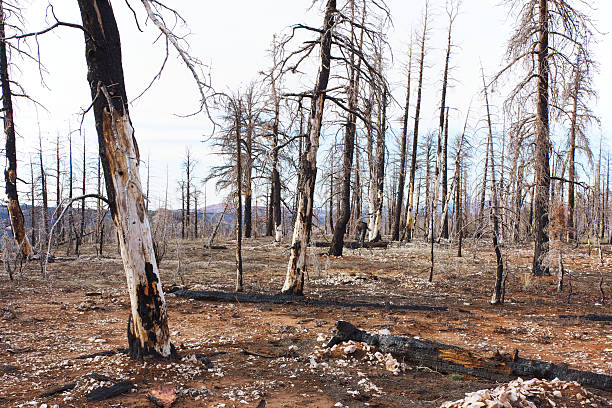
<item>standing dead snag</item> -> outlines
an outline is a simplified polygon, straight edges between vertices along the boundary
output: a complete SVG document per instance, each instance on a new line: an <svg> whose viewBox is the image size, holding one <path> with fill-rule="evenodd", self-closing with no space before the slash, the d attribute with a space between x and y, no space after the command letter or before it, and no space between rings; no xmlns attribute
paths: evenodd
<svg viewBox="0 0 612 408"><path fill-rule="evenodd" d="M404 234L406 241L410 242L412 238L414 226L413 224L414 194L416 167L416 161L418 141L418 137L420 113L422 94L422 88L425 52L425 45L427 34L428 10L428 2L426 2L423 24L423 29L421 39L419 66L419 78L417 92L417 98L415 115L411 161L409 187L407 200L408 216L407 214L406 226ZM417 206L417 213L418 211L418 204Z"/></svg>
<svg viewBox="0 0 612 408"><path fill-rule="evenodd" d="M15 128L13 118L13 112L12 97L8 69L8 65L6 41L2 40L0 43L0 78L2 90L3 114L4 128L6 140L6 149L7 167L5 171L5 184L7 199L7 206L13 235L20 249L21 253L24 257L28 257L32 255L33 251L25 231L24 217L19 204L17 188L17 170L16 147ZM0 0L0 38L6 38L5 29L5 18L3 1Z"/></svg>
<svg viewBox="0 0 612 408"><path fill-rule="evenodd" d="M106 188L113 220L118 231L118 236L131 304L131 313L128 323L128 339L131 357L139 358L147 354L169 357L176 352L170 341L165 300L154 253L150 227L145 208L145 203L139 176L139 152L129 116L122 64L119 32L109 0L78 0L85 32L86 56L88 67L88 76L93 102L93 109L98 136L101 162L104 170Z"/></svg>
<svg viewBox="0 0 612 408"><path fill-rule="evenodd" d="M334 18L336 11L336 0L328 0L324 20L320 44L320 63L318 75L312 98L308 129L304 152L300 162L300 170L298 184L297 198L298 202L293 232L291 249L286 278L281 292L286 294L303 295L304 276L306 269L306 254L312 226L313 205L317 166L316 160L322 123L324 105L330 73L332 37L332 32L334 25Z"/></svg>

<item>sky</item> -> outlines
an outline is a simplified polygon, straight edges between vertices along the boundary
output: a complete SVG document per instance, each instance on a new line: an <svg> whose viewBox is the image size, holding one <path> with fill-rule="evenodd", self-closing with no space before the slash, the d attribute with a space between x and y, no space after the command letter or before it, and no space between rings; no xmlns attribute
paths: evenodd
<svg viewBox="0 0 612 408"><path fill-rule="evenodd" d="M187 26L177 26L178 33L186 34L191 53L206 65L216 91L231 91L261 79L259 72L271 67L268 51L274 34L286 33L292 24L301 23L319 26L322 20L322 7L311 0L241 0L225 2L167 0L166 4L175 8L185 18ZM39 53L43 68L30 61L14 57L11 74L43 108L23 100L16 101L15 120L19 134L18 145L21 178L29 179L29 162L38 145L38 134L42 137L43 150L54 151L58 134L65 154L67 135L79 127L83 110L89 106L91 98L86 76L83 33L76 29L61 27L24 44L34 54ZM180 117L197 110L199 99L192 76L172 52L161 78L145 95L130 104L130 113L142 157L141 176L144 181L150 164L152 208L161 205L167 183L170 197L175 197L185 151L188 147L198 162L196 176L201 180L211 166L219 163L219 157L203 142L211 128L205 116ZM451 130L461 128L470 103L476 119L482 114L480 64L489 77L503 66L507 41L515 22L509 18L509 8L498 0L464 0L454 26L451 62L452 87L447 99L453 110L450 120ZM138 30L132 13L123 1L112 0L121 35L126 86L128 98L134 98L144 90L160 68L164 57L163 41L156 41L159 31L151 24L145 24L145 13L139 1L131 1L144 33ZM593 0L590 13L599 30L594 56L601 66L594 85L600 95L593 108L601 119L601 130L593 129L591 135L594 145L612 132L612 52L612 39L606 33L612 19L612 2L608 0ZM446 40L447 20L444 9L445 0L430 0L431 27L425 71L421 129L437 129L437 113ZM404 101L404 72L411 33L420 27L424 0L386 0L394 23L388 34L393 55L388 72L394 98ZM24 0L25 31L38 31L53 23L46 0ZM85 116L83 128L89 161L88 174L94 178L97 149L97 141L92 118L91 114ZM62 21L80 23L77 1L50 0L55 14ZM224 196L210 183L206 187L208 205L220 202ZM80 158L83 142L79 133L73 133L74 155ZM392 128L399 127L400 110L398 106L391 111ZM504 95L493 94L492 104L501 104ZM170 205L177 209L181 204L175 198ZM298 85L305 91L312 81ZM47 159L50 165L53 159L50 152ZM609 149L608 140L604 139L604 147Z"/></svg>

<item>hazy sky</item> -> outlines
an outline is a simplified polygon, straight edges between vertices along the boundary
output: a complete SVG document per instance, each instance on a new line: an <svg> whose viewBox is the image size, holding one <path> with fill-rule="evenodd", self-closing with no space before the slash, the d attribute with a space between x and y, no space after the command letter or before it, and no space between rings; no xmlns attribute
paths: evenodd
<svg viewBox="0 0 612 408"><path fill-rule="evenodd" d="M321 6L309 8L313 0L244 0L219 2L165 0L168 5L177 9L188 22L190 52L209 66L213 85L218 91L227 91L259 79L258 72L270 66L267 50L275 33L286 32L288 26L300 22L318 26L322 21ZM75 29L59 28L29 43L31 53L39 51L45 71L42 85L38 66L26 60L14 59L13 75L46 110L22 101L17 103L15 119L20 137L18 147L22 178L28 179L24 165L29 163L29 154L38 143L38 122L43 139L43 148L55 150L56 134L65 142L69 129L78 128L80 112L90 104L91 99L87 82L83 34ZM199 163L197 175L203 178L209 166L218 160L201 141L209 128L204 115L186 119L176 116L192 112L199 105L192 78L173 53L161 79L140 99L131 105L131 115L143 160L150 156L153 208L164 195L168 167L171 196L176 187L185 150L189 146ZM480 113L480 61L489 75L501 68L508 37L515 22L507 20L509 9L498 0L464 0L454 27L453 42L456 46L451 57L453 84L447 102L455 111L451 118L451 129L460 128L471 99L476 118ZM133 98L141 92L158 70L163 60L163 42L155 42L158 31L150 24L145 26L144 12L139 1L132 2L145 33L138 32L133 16L123 1L112 1L122 37L123 60L128 97ZM426 64L422 130L435 129L446 35L447 19L444 10L445 0L431 0L431 33ZM389 36L394 58L389 73L395 99L404 100L404 71L411 31L419 28L424 0L387 0L394 21ZM595 129L592 133L593 146L597 146L600 135L608 135L612 130L612 84L612 56L610 35L597 35L599 42L594 52L601 68L594 83L600 95L594 110L602 118L602 132ZM29 0L26 4L26 31L35 31L45 27L52 19L45 17L47 1ZM600 31L606 33L612 20L612 1L594 0L592 15ZM76 1L51 0L56 14L62 21L81 22ZM94 172L97 143L91 115L87 116L85 126L92 177ZM211 184L208 188L208 204L221 200ZM75 133L75 155L80 156L82 142ZM494 94L491 102L499 105L504 95ZM397 108L391 118L395 128L400 115ZM141 166L141 176L145 180L147 167Z"/></svg>

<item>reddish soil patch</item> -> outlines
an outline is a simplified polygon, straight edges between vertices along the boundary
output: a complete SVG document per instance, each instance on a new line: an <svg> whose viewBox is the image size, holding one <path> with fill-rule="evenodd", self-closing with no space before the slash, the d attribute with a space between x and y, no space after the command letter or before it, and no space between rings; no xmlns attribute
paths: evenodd
<svg viewBox="0 0 612 408"><path fill-rule="evenodd" d="M126 346L126 327L129 305L121 263L114 251L110 258L97 259L89 254L78 259L61 258L49 265L50 281L43 280L38 263L27 264L18 280L10 282L7 275L0 273L0 405L10 406L113 407L153 406L146 394L162 385L177 390L176 407L256 407L263 398L267 407L331 407L338 403L348 407L438 407L445 401L461 399L464 393L497 386L487 381L411 366L399 375L388 371L383 364L350 357L310 358L323 339L330 339L335 321L346 320L365 330L389 330L392 334L414 336L463 347L482 353L498 351L511 353L518 348L521 357L546 360L576 368L612 375L612 323L575 318L563 318L559 315L612 314L612 307L603 304L599 287L602 275L604 292L611 302L612 270L604 253L605 266L599 265L599 257L579 250L566 254L565 267L571 271L572 295L557 293L554 277L534 278L528 274L529 248L504 248L510 268L505 306L493 307L488 304L495 267L493 254L482 248L465 248L463 258L456 258L454 249L438 246L435 282L427 283L427 247L415 244L379 249L346 250L345 258L310 257L314 264L306 283L306 296L328 300L377 303L382 307L318 307L297 303L278 305L204 302L167 296L172 339L183 359L174 363L149 359L139 362L131 361L120 349ZM189 288L233 290L233 249L208 251L199 240L182 243L182 272ZM288 251L263 239L246 240L244 249L245 289L250 292L275 293L282 287ZM137 385L133 391L102 402L86 402L85 394L97 387L114 384L115 380L128 380ZM160 266L166 288L178 283L176 254L172 249ZM425 312L385 308L384 304L447 306L448 312ZM43 392L71 383L74 388L48 397L39 397ZM592 390L612 402L611 392ZM105 351L109 354L86 358L77 357Z"/></svg>

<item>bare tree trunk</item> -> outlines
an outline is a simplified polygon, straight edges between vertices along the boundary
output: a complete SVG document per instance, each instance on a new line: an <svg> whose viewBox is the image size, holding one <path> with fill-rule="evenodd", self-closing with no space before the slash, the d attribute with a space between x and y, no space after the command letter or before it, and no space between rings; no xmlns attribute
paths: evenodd
<svg viewBox="0 0 612 408"><path fill-rule="evenodd" d="M235 120L234 127L235 125L236 145L236 227L236 246L235 250L236 266L236 273L235 292L243 292L242 250L242 176L241 129L241 117L242 111L241 100L238 101L238 107L234 106Z"/></svg>
<svg viewBox="0 0 612 408"><path fill-rule="evenodd" d="M150 154L147 158L147 168L146 189L146 207L147 215L149 211L150 197L150 169L151 167Z"/></svg>
<svg viewBox="0 0 612 408"><path fill-rule="evenodd" d="M35 201L35 181L33 167L33 163L31 157L30 158L31 182L31 203L30 214L32 231L31 234L31 245L33 248L36 244L36 224Z"/></svg>
<svg viewBox="0 0 612 408"><path fill-rule="evenodd" d="M267 235L272 235L272 222L274 225L274 239L275 243L280 244L283 236L282 222L281 193L281 185L279 163L279 134L280 112L280 100L276 86L276 78L274 70L270 75L271 81L271 88L274 106L274 115L272 129L273 138L272 159L272 175L271 184L272 184L269 209L270 213L270 220L268 228L269 234ZM300 99L300 107L299 111L300 117L300 137L302 130L302 105ZM273 52L274 66L277 66L277 53Z"/></svg>
<svg viewBox="0 0 612 408"><path fill-rule="evenodd" d="M208 244L208 248L211 248L217 235L220 226L229 207L231 199L230 201L229 198L226 204L225 203L224 209L211 233Z"/></svg>
<svg viewBox="0 0 612 408"><path fill-rule="evenodd" d="M97 133L99 138L100 156L103 166L110 209L117 230L131 304L131 312L128 324L128 340L131 354L135 359L150 354L168 357L176 353L170 341L165 299L154 253L150 227L146 212L139 172L139 152L129 116L122 66L119 33L110 3L98 0L78 0L85 32L86 56L88 67L88 81L90 86Z"/></svg>
<svg viewBox="0 0 612 408"><path fill-rule="evenodd" d="M455 223L456 227L456 233L458 240L457 257L462 257L462 244L463 232L462 217L463 219L461 200L461 190L462 186L461 181L461 173L462 169L461 164L461 158L458 154L455 164L456 191L455 196L455 209L456 213L455 215L456 219Z"/></svg>
<svg viewBox="0 0 612 408"><path fill-rule="evenodd" d="M59 133L57 133L56 146L56 210L56 214L60 215L62 210L61 207L61 194L60 185L61 181L60 152L60 142ZM61 240L64 231L62 228L62 234L58 234L58 238L56 239L56 243Z"/></svg>
<svg viewBox="0 0 612 408"><path fill-rule="evenodd" d="M371 171L373 174L370 179L370 200L371 204L370 213L370 220L368 228L368 242L378 242L381 238L381 232L382 216L384 193L385 147L386 119L387 91L383 83L382 90L382 96L379 102L378 113L379 118L378 120L377 139L376 144L374 166Z"/></svg>
<svg viewBox="0 0 612 408"><path fill-rule="evenodd" d="M41 178L41 192L43 204L41 222L42 222L41 235L41 243L46 243L48 239L49 233L48 208L48 204L47 181L46 172L44 168L43 158L42 153L42 142L39 134L39 144L40 148L39 153L40 166Z"/></svg>
<svg viewBox="0 0 612 408"><path fill-rule="evenodd" d="M185 238L189 239L190 235L189 233L191 222L190 224L191 213L190 209L191 199L191 165L192 167L190 151L187 149L186 168L186 191L185 202L186 206L184 223L185 227Z"/></svg>
<svg viewBox="0 0 612 408"><path fill-rule="evenodd" d="M443 205L446 201L447 191L447 155L448 133L448 109L446 105L446 99L448 80L449 65L451 50L451 44L452 28L455 16L454 11L448 11L449 17L449 21L447 41L447 47L445 59L445 64L443 76L439 121L439 134L440 132L439 142L443 135L441 164L442 180L442 192L441 201ZM448 238L448 221L447 212L445 209L442 215L442 231L441 236L444 238Z"/></svg>
<svg viewBox="0 0 612 408"><path fill-rule="evenodd" d="M404 108L404 113L402 121L403 125L402 129L400 158L400 166L397 187L397 193L395 205L395 211L391 235L391 240L396 241L400 240L400 233L403 204L406 170L406 160L407 140L409 108L410 97L411 79L412 55L412 41L410 45L408 68L406 91L406 96Z"/></svg>
<svg viewBox="0 0 612 408"><path fill-rule="evenodd" d="M334 200L334 172L333 163L330 163L330 172L329 176L330 180L329 189L329 195L328 220L331 234L334 234L333 210Z"/></svg>
<svg viewBox="0 0 612 408"><path fill-rule="evenodd" d="M550 143L549 138L549 115L548 110L549 76L548 49L548 0L539 0L539 25L538 29L539 35L537 55L538 67L537 84L537 109L535 151L534 224L534 251L532 273L537 276L549 273L545 258L548 253L549 239L547 229L549 222L549 195L550 181L549 158Z"/></svg>
<svg viewBox="0 0 612 408"><path fill-rule="evenodd" d="M408 216L405 234L405 238L409 243L412 239L413 233L413 213L414 191L415 182L416 162L420 113L422 94L423 71L424 67L425 45L427 33L428 11L428 3L426 3L423 28L421 42L421 48L419 64L419 79L417 91L417 100L415 116L411 162L409 187L408 196Z"/></svg>
<svg viewBox="0 0 612 408"><path fill-rule="evenodd" d="M245 175L244 198L244 237L249 239L252 235L252 178L253 156L252 147L253 149L253 134L254 130L253 115L253 89L251 88L247 97L247 108L246 106L247 122L245 148L246 159L245 161L246 167L244 170Z"/></svg>
<svg viewBox="0 0 612 408"><path fill-rule="evenodd" d="M80 228L76 243L77 243L75 252L78 257L79 255L79 249L82 243L83 238L84 234L85 222L85 197L81 201L81 209ZM83 150L82 173L82 195L84 196L86 193L86 142L85 133L83 133Z"/></svg>
<svg viewBox="0 0 612 408"><path fill-rule="evenodd" d="M568 186L568 212L566 226L567 224L568 236L569 240L574 240L576 236L575 231L574 211L575 207L575 159L576 141L577 119L577 114L578 96L580 84L580 54L578 54L574 82L574 87L572 97L573 102L571 119L571 123L569 139L569 162L568 177L569 181Z"/></svg>
<svg viewBox="0 0 612 408"><path fill-rule="evenodd" d="M497 263L495 286L493 294L490 303L493 304L499 304L503 303L504 293L503 283L504 279L504 269L501 249L498 243L499 235L499 213L495 172L493 141L492 128L487 89L483 69L482 71L483 89L487 111L488 135L488 144L490 153L491 191L491 213L493 228L493 244L496 256L496 265Z"/></svg>
<svg viewBox="0 0 612 408"><path fill-rule="evenodd" d="M186 221L185 212L185 199L184 182L181 182L181 186L180 184L181 190L181 239L185 239L186 235L185 234L185 225Z"/></svg>
<svg viewBox="0 0 612 408"><path fill-rule="evenodd" d="M17 167L16 142L11 89L8 70L8 61L6 41L2 40L0 43L0 78L2 90L3 114L3 118L6 142L5 146L6 152L7 166L5 170L5 184L7 199L7 207L13 236L21 252L22 256L29 257L33 254L33 250L26 233L24 217L19 203L17 185ZM6 38L5 29L5 21L4 2L0 0L0 39Z"/></svg>
<svg viewBox="0 0 612 408"><path fill-rule="evenodd" d="M73 207L71 205L69 209L68 218L68 232L69 236L68 239L69 241L66 250L66 254L69 255L72 250L73 240L74 234L75 236ZM72 134L73 133L69 132L69 199L72 204L73 191L73 168L72 145Z"/></svg>
<svg viewBox="0 0 612 408"><path fill-rule="evenodd" d="M282 292L286 294L303 295L304 275L306 271L306 254L312 226L313 204L317 168L316 157L319 145L319 139L321 130L326 92L330 74L332 35L336 9L336 0L328 0L325 14L320 47L320 63L318 75L312 98L308 131L304 154L301 158L297 194L298 202L292 240L290 256L286 277Z"/></svg>

